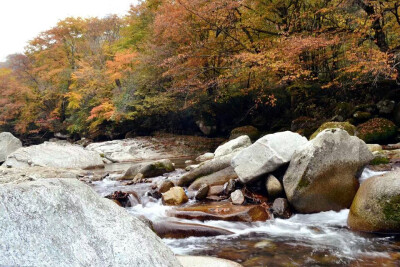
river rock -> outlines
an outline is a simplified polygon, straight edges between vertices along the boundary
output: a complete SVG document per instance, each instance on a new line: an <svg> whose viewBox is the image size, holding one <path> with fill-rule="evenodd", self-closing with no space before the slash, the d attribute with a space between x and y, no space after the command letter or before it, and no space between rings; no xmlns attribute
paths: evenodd
<svg viewBox="0 0 400 267"><path fill-rule="evenodd" d="M197 191L195 195L195 199L200 200L202 200L206 198L208 194L210 187L208 184L204 184L200 186Z"/></svg>
<svg viewBox="0 0 400 267"><path fill-rule="evenodd" d="M290 218L291 214L292 214L287 199L283 198L278 198L274 200L272 207L273 213L276 217L284 219L286 219Z"/></svg>
<svg viewBox="0 0 400 267"><path fill-rule="evenodd" d="M348 132L350 134L348 135L354 136L356 133L357 128L353 125L348 122L327 122L323 124L311 135L310 140L314 139L319 133L326 129L330 129L337 128L342 129Z"/></svg>
<svg viewBox="0 0 400 267"><path fill-rule="evenodd" d="M158 190L160 193L164 193L168 191L173 187L174 187L174 183L170 180L166 179L167 180L161 181L163 182L159 185Z"/></svg>
<svg viewBox="0 0 400 267"><path fill-rule="evenodd" d="M247 222L261 221L265 221L270 218L268 213L265 208L260 205L235 205L230 202L209 202L209 203L200 205L196 205L180 208L173 209L167 212L170 216L187 219L204 221L209 220L238 221Z"/></svg>
<svg viewBox="0 0 400 267"><path fill-rule="evenodd" d="M171 160L167 159L163 160L162 160L145 163L141 163L135 164L128 169L123 176L118 179L121 180L130 180L140 173L143 174L143 178L149 178L163 175L164 173L168 173L174 171L175 169L174 165L172 164Z"/></svg>
<svg viewBox="0 0 400 267"><path fill-rule="evenodd" d="M265 174L272 172L291 160L293 153L303 145L307 143L307 139L296 133L287 131L264 136L258 140L252 145L244 149L233 158L231 164L234 168L237 175L242 183L247 183L256 179Z"/></svg>
<svg viewBox="0 0 400 267"><path fill-rule="evenodd" d="M0 163L5 161L8 155L9 155L18 149L22 147L22 143L18 138L14 137L11 133L7 132L3 132L1 133L0 134Z"/></svg>
<svg viewBox="0 0 400 267"><path fill-rule="evenodd" d="M177 256L178 260L179 260L183 267L209 267L213 266L224 267L244 267L240 264L229 260L212 257L206 256Z"/></svg>
<svg viewBox="0 0 400 267"><path fill-rule="evenodd" d="M45 142L43 144L20 148L8 156L4 164L6 166L20 168L35 166L52 167L58 168L85 169L105 166L99 153L87 150L80 146L67 143L59 143Z"/></svg>
<svg viewBox="0 0 400 267"><path fill-rule="evenodd" d="M220 146L216 149L214 154L216 158L217 158L231 154L242 150L247 147L251 145L251 141L250 138L246 135L242 136L241 136L229 141L226 143Z"/></svg>
<svg viewBox="0 0 400 267"><path fill-rule="evenodd" d="M76 179L44 179L39 181L18 183L11 183L0 186L0 266L144 266L180 266L172 251L147 226L110 200L102 198L88 186Z"/></svg>
<svg viewBox="0 0 400 267"><path fill-rule="evenodd" d="M233 232L221 228L204 225L191 223L186 223L167 221L156 221L152 224L154 230L160 238L171 238L178 239L185 238L193 236L200 237L204 237L224 235L228 235L233 234Z"/></svg>
<svg viewBox="0 0 400 267"><path fill-rule="evenodd" d="M183 188L181 187L172 187L166 192L162 194L162 200L164 204L169 205L175 206L183 204L187 202L188 200L188 198Z"/></svg>
<svg viewBox="0 0 400 267"><path fill-rule="evenodd" d="M230 197L233 204L238 205L242 205L244 203L245 199L243 194L241 190L240 191L239 189L231 193Z"/></svg>
<svg viewBox="0 0 400 267"><path fill-rule="evenodd" d="M265 183L268 195L271 201L272 200L282 195L284 191L282 186L279 180L273 175L269 175L267 178Z"/></svg>
<svg viewBox="0 0 400 267"><path fill-rule="evenodd" d="M348 218L348 224L351 229L359 231L393 233L400 233L400 169L378 176L373 177L368 179L362 183L353 201Z"/></svg>
<svg viewBox="0 0 400 267"><path fill-rule="evenodd" d="M207 153L206 153L202 155L201 155L198 157L196 159L197 162L203 162L208 160L212 160L214 157L214 153L209 152Z"/></svg>
<svg viewBox="0 0 400 267"><path fill-rule="evenodd" d="M344 130L340 129L327 129L318 134L316 138L312 140L300 150L294 154L287 171L283 179L284 190L290 203L298 212L305 213L311 213L332 210L336 211L350 207L351 203L359 185L357 177L362 168L374 158L365 143L357 137L351 136Z"/></svg>
<svg viewBox="0 0 400 267"><path fill-rule="evenodd" d="M202 184L206 184L212 186L219 185L223 185L227 182L232 179L236 179L237 175L234 170L230 165L229 167L216 172L202 177L197 179L189 186L189 190L197 190Z"/></svg>

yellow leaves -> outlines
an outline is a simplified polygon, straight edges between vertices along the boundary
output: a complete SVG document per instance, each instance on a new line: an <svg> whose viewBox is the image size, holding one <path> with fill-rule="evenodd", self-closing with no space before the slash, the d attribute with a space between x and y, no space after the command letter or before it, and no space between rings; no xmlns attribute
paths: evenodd
<svg viewBox="0 0 400 267"><path fill-rule="evenodd" d="M76 92L70 92L64 95L68 100L68 109L76 109L80 108L80 104L82 97L82 95Z"/></svg>

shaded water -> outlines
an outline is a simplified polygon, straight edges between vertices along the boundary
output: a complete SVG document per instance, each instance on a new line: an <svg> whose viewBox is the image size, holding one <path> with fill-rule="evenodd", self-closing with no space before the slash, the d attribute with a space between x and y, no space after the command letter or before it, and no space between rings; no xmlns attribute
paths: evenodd
<svg viewBox="0 0 400 267"><path fill-rule="evenodd" d="M234 234L226 236L208 237L192 237L181 239L164 239L165 243L177 254L184 255L208 255L232 260L240 263L245 266L400 266L400 238L396 236L384 236L360 233L350 231L346 225L349 210L343 210L339 212L330 211L307 215L298 214L286 220L280 219L275 219L264 222L249 223L218 221L208 221L202 222L168 217L167 212L171 207L163 206L161 202L145 196L141 204L126 209L135 216L144 216L154 222L159 221L170 221L188 223L195 223L231 230ZM95 190L104 196L118 190L127 192L134 191L143 196L149 191L152 185L162 181L166 177L156 177L148 183L127 186L120 182L107 179L92 183ZM106 167L105 172L117 173L127 169L132 164L124 163L122 164L112 164ZM366 169L360 178L360 182L380 173ZM185 172L180 168L167 176L172 179L177 178ZM177 167L183 167L186 159L174 159Z"/></svg>

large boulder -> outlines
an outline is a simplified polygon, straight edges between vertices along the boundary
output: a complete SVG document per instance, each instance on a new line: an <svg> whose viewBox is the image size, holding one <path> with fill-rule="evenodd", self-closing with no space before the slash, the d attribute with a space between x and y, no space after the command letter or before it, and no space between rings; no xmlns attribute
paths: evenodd
<svg viewBox="0 0 400 267"><path fill-rule="evenodd" d="M300 150L295 152L283 180L284 189L290 203L298 212L305 213L309 213L333 210L337 211L349 207L359 186L357 176L362 168L374 158L365 143L357 137L351 136L344 130L340 129L327 129L318 134L316 138L312 140Z"/></svg>
<svg viewBox="0 0 400 267"><path fill-rule="evenodd" d="M87 150L80 146L67 143L62 143L46 142L42 144L21 148L10 154L7 158L4 164L4 166L21 168L35 166L63 168L78 168L85 169L105 166L101 157L97 152Z"/></svg>
<svg viewBox="0 0 400 267"><path fill-rule="evenodd" d="M118 179L121 180L131 180L135 178L138 174L142 174L143 178L147 178L159 176L163 175L164 173L168 173L174 171L175 169L174 165L173 164L170 159L164 159L166 160L152 161L154 162L141 163L135 164L128 169L123 176Z"/></svg>
<svg viewBox="0 0 400 267"><path fill-rule="evenodd" d="M247 135L243 135L243 136L238 137L220 146L216 149L214 154L216 158L231 154L239 151L251 145L251 141L250 139Z"/></svg>
<svg viewBox="0 0 400 267"><path fill-rule="evenodd" d="M252 145L244 149L233 158L231 164L234 168L239 178L242 183L247 183L256 179L265 174L272 172L290 161L294 152L302 146L307 143L307 139L296 133L287 131L264 136L258 140Z"/></svg>
<svg viewBox="0 0 400 267"><path fill-rule="evenodd" d="M7 132L3 132L1 133L0 134L0 162L4 162L9 154L13 153L13 152L22 147L22 143L18 138L14 137L11 133Z"/></svg>
<svg viewBox="0 0 400 267"><path fill-rule="evenodd" d="M391 138L395 136L397 132L397 128L395 124L391 121L383 118L375 118L361 124L357 128L357 132L358 130L357 136L363 140L367 143L377 142L377 143L386 141Z"/></svg>
<svg viewBox="0 0 400 267"><path fill-rule="evenodd" d="M396 233L400 233L400 170L391 172L370 178L362 183L353 201L348 218L348 224L350 228L359 231L375 232Z"/></svg>
<svg viewBox="0 0 400 267"><path fill-rule="evenodd" d="M311 135L310 140L315 138L319 133L326 129L330 129L337 128L342 129L348 132L350 134L348 135L354 136L356 133L357 128L353 125L348 122L327 122L323 124Z"/></svg>
<svg viewBox="0 0 400 267"><path fill-rule="evenodd" d="M144 266L180 266L172 251L142 222L134 217L111 201L100 197L90 187L75 179L46 179L33 182L11 183L0 186L0 266Z"/></svg>
<svg viewBox="0 0 400 267"><path fill-rule="evenodd" d="M231 166L216 172L202 177L197 179L190 185L189 190L197 190L199 189L201 185L206 184L212 186L219 185L223 185L227 182L232 179L236 179L237 175L234 170Z"/></svg>

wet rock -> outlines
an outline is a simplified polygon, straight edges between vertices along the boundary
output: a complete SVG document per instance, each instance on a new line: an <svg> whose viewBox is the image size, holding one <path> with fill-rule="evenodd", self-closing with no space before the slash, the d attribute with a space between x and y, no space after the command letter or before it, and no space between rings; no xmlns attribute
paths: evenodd
<svg viewBox="0 0 400 267"><path fill-rule="evenodd" d="M242 205L244 203L245 199L243 194L241 190L237 190L232 193L231 193L230 197L233 204L238 205Z"/></svg>
<svg viewBox="0 0 400 267"><path fill-rule="evenodd" d="M119 180L130 180L134 178L140 173L143 175L143 178L147 178L159 176L163 175L164 173L168 173L173 171L176 169L175 168L170 160L166 159L165 160L161 160L147 163L141 163L131 166Z"/></svg>
<svg viewBox="0 0 400 267"><path fill-rule="evenodd" d="M185 170L189 172L197 168L198 167L200 166L198 165L190 165L186 167Z"/></svg>
<svg viewBox="0 0 400 267"><path fill-rule="evenodd" d="M137 173L132 180L132 182L133 184L140 183L143 181L144 177L145 176L141 173Z"/></svg>
<svg viewBox="0 0 400 267"><path fill-rule="evenodd" d="M159 185L158 190L160 193L164 193L170 190L171 188L175 186L173 182L171 180L165 179L167 180L161 181L163 182Z"/></svg>
<svg viewBox="0 0 400 267"><path fill-rule="evenodd" d="M299 212L304 213L309 213L333 210L337 211L350 206L359 185L357 177L361 169L372 160L373 156L364 142L358 138L350 135L344 130L340 129L327 129L317 135L317 137L309 142L294 154L287 171L283 179L283 186L290 204Z"/></svg>
<svg viewBox="0 0 400 267"><path fill-rule="evenodd" d="M279 180L273 175L269 175L266 180L266 182L265 184L267 191L269 199L272 200L282 195L284 190Z"/></svg>
<svg viewBox="0 0 400 267"><path fill-rule="evenodd" d="M268 135L261 138L252 145L244 149L237 155L233 158L231 164L234 168L237 175L242 183L248 183L258 178L263 175L271 172L277 169L284 164L289 162L294 152L307 142L307 139L296 133L287 131Z"/></svg>
<svg viewBox="0 0 400 267"><path fill-rule="evenodd" d="M163 243L161 239L139 220L111 201L101 197L87 185L75 179L44 179L33 182L11 183L0 186L0 244L8 244L6 248L2 245L0 249L0 265L5 266L141 266L180 266L172 251Z"/></svg>
<svg viewBox="0 0 400 267"><path fill-rule="evenodd" d="M22 147L22 143L18 138L14 137L11 133L7 132L3 132L1 133L0 134L0 163L5 161L8 155L9 155L18 149Z"/></svg>
<svg viewBox="0 0 400 267"><path fill-rule="evenodd" d="M114 193L109 195L105 196L105 198L113 200L121 206L124 207L130 207L140 204L140 199L136 193L134 192L129 192L115 191Z"/></svg>
<svg viewBox="0 0 400 267"><path fill-rule="evenodd" d="M201 155L198 157L196 159L197 162L203 162L208 160L212 160L214 157L214 153L207 152L209 153L204 153L206 154Z"/></svg>
<svg viewBox="0 0 400 267"><path fill-rule="evenodd" d="M183 188L181 187L173 187L166 192L162 194L162 199L164 204L169 205L175 206L183 204L187 202L188 200L188 198Z"/></svg>
<svg viewBox="0 0 400 267"><path fill-rule="evenodd" d="M284 219L287 219L291 217L292 213L289 206L287 199L283 198L278 198L274 200L272 207L273 213L276 217Z"/></svg>
<svg viewBox="0 0 400 267"><path fill-rule="evenodd" d="M248 203L253 203L257 204L266 203L268 200L268 198L261 194L257 193L254 192L250 190L246 187L244 187L242 192L243 192L245 198Z"/></svg>
<svg viewBox="0 0 400 267"><path fill-rule="evenodd" d="M350 209L348 220L348 224L351 229L360 231L373 232L396 233L400 233L400 170L396 170L382 175L370 178L362 183L355 197Z"/></svg>
<svg viewBox="0 0 400 267"><path fill-rule="evenodd" d="M238 179L231 179L226 183L224 185L224 192L226 195L230 195L233 191L235 191L238 181Z"/></svg>
<svg viewBox="0 0 400 267"><path fill-rule="evenodd" d="M395 101L389 100L382 100L378 102L377 105L376 105L379 112L381 114L385 115L390 114L392 113L394 109L396 104Z"/></svg>
<svg viewBox="0 0 400 267"><path fill-rule="evenodd" d="M348 122L327 122L323 124L311 135L310 140L314 139L319 133L326 129L331 129L338 128L346 131L350 134L348 135L354 136L356 133L356 127Z"/></svg>
<svg viewBox="0 0 400 267"><path fill-rule="evenodd" d="M259 131L256 127L252 126L244 126L233 129L232 131L231 131L229 139L232 140L237 138L241 136L248 136L252 141L256 141L260 136L261 135Z"/></svg>
<svg viewBox="0 0 400 267"><path fill-rule="evenodd" d="M242 265L233 261L213 257L205 256L177 256L178 260L179 260L183 267L209 267L213 266L224 267L242 267Z"/></svg>
<svg viewBox="0 0 400 267"><path fill-rule="evenodd" d="M237 175L234 170L230 165L229 167L216 172L196 179L189 187L189 190L197 190L201 185L206 184L210 185L211 186L219 185L223 185L227 182L232 179L236 179Z"/></svg>
<svg viewBox="0 0 400 267"><path fill-rule="evenodd" d="M202 200L206 198L208 194L210 187L208 184L204 184L200 186L197 191L195 195L195 199L200 200Z"/></svg>
<svg viewBox="0 0 400 267"><path fill-rule="evenodd" d="M357 136L363 140L367 143L378 142L383 142L395 136L397 132L397 128L395 124L389 120L381 118L374 118L362 124L358 125L357 130L358 131Z"/></svg>
<svg viewBox="0 0 400 267"><path fill-rule="evenodd" d="M224 144L220 146L216 149L214 154L216 159L217 158L221 157L234 153L236 153L251 145L251 141L249 137L245 135L243 136L238 137L235 139L231 140Z"/></svg>
<svg viewBox="0 0 400 267"><path fill-rule="evenodd" d="M230 202L211 202L206 204L190 206L181 208L177 208L168 212L169 215L174 217L187 219L204 221L209 220L238 221L247 222L261 221L265 221L270 218L268 213L265 208L259 205L235 205Z"/></svg>
<svg viewBox="0 0 400 267"><path fill-rule="evenodd" d="M219 158L215 158L212 160L203 163L196 168L185 174L181 176L177 182L178 187L179 186L188 186L194 181L198 178L201 177L206 176L219 171L223 169L228 168L230 165L232 157L236 154L231 154Z"/></svg>
<svg viewBox="0 0 400 267"><path fill-rule="evenodd" d="M5 166L9 166L17 168L22 168L36 166L61 168L82 169L101 167L105 166L102 159L97 152L86 150L80 146L67 143L59 143L45 142L43 144L20 148L8 156L4 164Z"/></svg>
<svg viewBox="0 0 400 267"><path fill-rule="evenodd" d="M208 196L218 196L224 194L224 186L222 185L219 185L215 186L211 186L209 187Z"/></svg>
<svg viewBox="0 0 400 267"><path fill-rule="evenodd" d="M193 236L200 237L204 237L224 235L228 235L233 234L233 232L220 228L198 224L186 223L166 221L157 221L153 223L153 228L159 237L164 238L172 238L176 239L187 238Z"/></svg>

